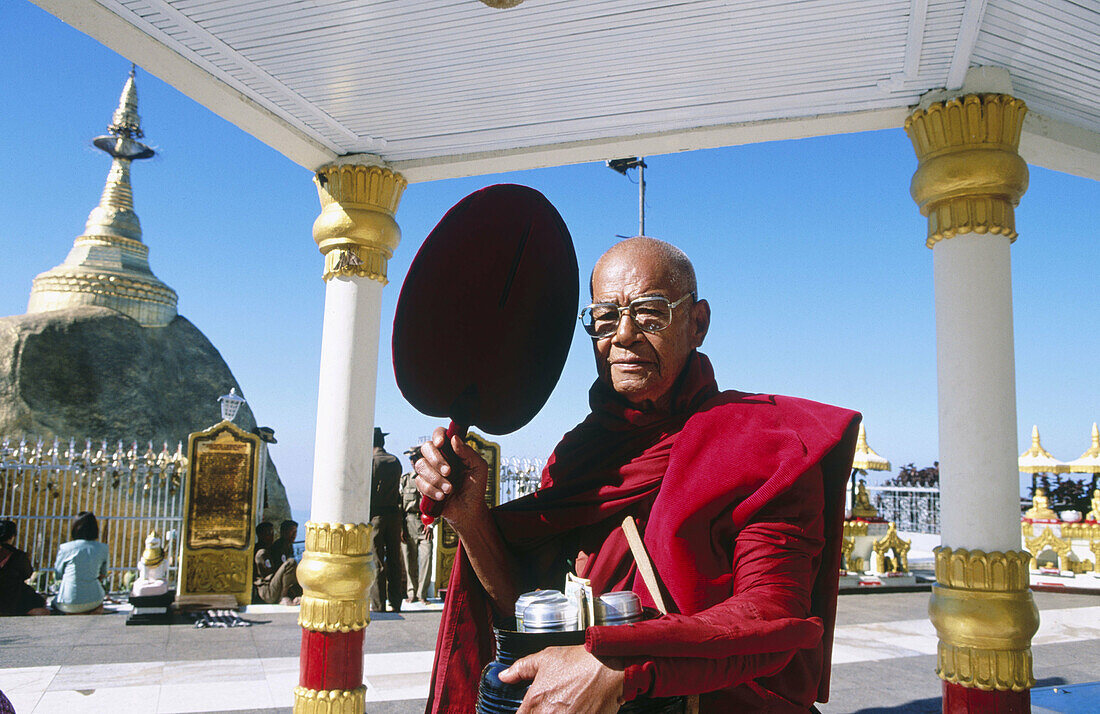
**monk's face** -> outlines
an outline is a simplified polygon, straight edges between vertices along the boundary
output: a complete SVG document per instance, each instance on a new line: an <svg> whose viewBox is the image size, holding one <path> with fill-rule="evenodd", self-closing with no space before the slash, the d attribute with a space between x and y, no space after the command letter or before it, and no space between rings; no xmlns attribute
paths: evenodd
<svg viewBox="0 0 1100 714"><path fill-rule="evenodd" d="M674 309L671 324L663 330L653 333L642 331L625 313L620 320L617 331L609 336L593 340L599 378L632 404L645 408L668 405L672 386L683 369L692 350L701 345L709 324L709 308L704 301L694 303L690 298ZM657 256L644 250L627 250L605 255L598 263L592 277L593 302L606 302L624 306L637 297L659 295L674 302L683 297L684 291L676 286L682 283Z"/></svg>

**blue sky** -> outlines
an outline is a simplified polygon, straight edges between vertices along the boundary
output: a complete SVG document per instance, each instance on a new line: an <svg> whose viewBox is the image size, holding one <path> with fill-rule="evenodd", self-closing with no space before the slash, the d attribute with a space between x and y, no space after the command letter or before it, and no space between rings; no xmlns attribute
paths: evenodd
<svg viewBox="0 0 1100 714"><path fill-rule="evenodd" d="M895 464L929 465L937 455L935 357L931 251L924 247L925 222L907 193L917 159L901 129L648 157L647 233L680 245L697 263L701 296L711 300L715 320L705 346L723 387L798 395L862 410L872 446ZM280 443L271 449L297 514L308 513L323 302L322 261L310 234L319 206L310 173L140 69L137 85L146 138L160 153L133 168L135 202L155 274L179 293L179 310L210 338L233 370L260 423L274 427ZM105 131L128 71L130 62L22 0L0 2L0 144L2 148L0 232L0 315L23 313L33 276L61 263L99 198L110 160L90 145L92 137ZM1018 210L1013 259L1019 450L1028 447L1031 424L1039 424L1045 446L1060 459L1075 459L1088 446L1091 423L1100 419L1100 387L1097 277L1100 272L1100 183L1032 166L1029 189ZM377 417L397 452L428 434L437 421L420 416L404 402L394 383L389 351L390 326L401 280L419 244L448 208L471 191L499 181L527 184L543 192L559 209L573 236L584 278L601 251L637 227L637 186L598 162L558 168L410 185L396 215L404 237L390 265L383 307ZM583 417L593 371L589 340L578 327L563 378L542 413L526 428L498 439L506 456L544 457L563 433Z"/></svg>

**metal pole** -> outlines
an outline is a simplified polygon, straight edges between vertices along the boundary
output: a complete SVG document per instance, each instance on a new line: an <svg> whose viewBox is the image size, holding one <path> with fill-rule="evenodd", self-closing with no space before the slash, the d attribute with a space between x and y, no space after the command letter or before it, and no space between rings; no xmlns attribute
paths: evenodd
<svg viewBox="0 0 1100 714"><path fill-rule="evenodd" d="M639 179L639 235L645 236L645 187L644 170L645 166L643 158L639 157L638 163Z"/></svg>

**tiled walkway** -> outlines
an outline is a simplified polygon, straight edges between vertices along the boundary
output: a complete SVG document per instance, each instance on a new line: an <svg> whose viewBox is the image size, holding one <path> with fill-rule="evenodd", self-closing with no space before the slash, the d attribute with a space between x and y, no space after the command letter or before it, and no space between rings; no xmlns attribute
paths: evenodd
<svg viewBox="0 0 1100 714"><path fill-rule="evenodd" d="M257 623L249 628L198 630L186 625L163 627L124 627L121 614L96 617L11 618L0 621L0 686L21 714L61 712L155 712L240 711L288 712L297 680L299 632L290 608L263 608L244 615ZM937 639L925 615L927 593L850 595L840 599L834 656L832 702L819 706L823 713L905 714L939 711L939 683L933 672ZM375 613L368 634L364 661L368 713L422 712L439 612ZM1036 675L1044 689L1036 692L1035 712L1072 711L1054 706L1070 701L1066 695L1050 691L1054 685L1080 685L1100 679L1100 597L1036 594L1042 613L1042 626L1034 641ZM1075 693L1076 706L1099 687L1080 686Z"/></svg>

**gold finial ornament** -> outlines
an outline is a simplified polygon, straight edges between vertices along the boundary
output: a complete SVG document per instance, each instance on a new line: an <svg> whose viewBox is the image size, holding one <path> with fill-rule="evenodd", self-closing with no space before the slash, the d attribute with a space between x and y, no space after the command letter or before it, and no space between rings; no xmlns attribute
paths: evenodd
<svg viewBox="0 0 1100 714"><path fill-rule="evenodd" d="M942 546L935 549L935 580L928 612L939 637L936 673L944 681L982 690L1023 691L1033 686L1031 639L1038 628L1039 616L1029 589L1029 553L1017 551L997 552L957 549Z"/></svg>
<svg viewBox="0 0 1100 714"><path fill-rule="evenodd" d="M1090 473L1095 474L1100 473L1100 431L1096 422L1092 424L1091 439L1091 446L1078 458L1065 464L1066 471L1073 473Z"/></svg>
<svg viewBox="0 0 1100 714"><path fill-rule="evenodd" d="M99 203L89 214L83 234L77 237L64 263L35 277L26 312L36 313L87 305L109 307L129 316L145 327L164 327L177 316L177 294L153 275L148 262L148 248L142 241L142 230L134 209L130 173L132 161L153 157L156 151L139 141L143 137L137 107L135 72L132 68L106 134L93 139L94 145L112 157L112 163Z"/></svg>
<svg viewBox="0 0 1100 714"><path fill-rule="evenodd" d="M971 94L917 109L906 120L904 125L919 160L919 166L911 181L911 195L929 221L926 244L930 249L938 241L967 233L1003 235L1014 241L1016 237L1014 209L1028 186L1028 167L1018 153L1020 135L1027 108L1023 101L1005 94Z"/></svg>
<svg viewBox="0 0 1100 714"><path fill-rule="evenodd" d="M314 177L323 209L313 225L313 237L325 258L323 278L327 281L334 277L365 277L387 284L387 262L400 241L400 231L394 216L407 182L402 175L385 167L345 163L334 163L319 168Z"/></svg>
<svg viewBox="0 0 1100 714"><path fill-rule="evenodd" d="M1018 460L1019 471L1025 473L1063 473L1067 471L1067 465L1056 458L1042 446L1040 436L1037 425L1033 425L1031 437L1031 446L1021 454Z"/></svg>
<svg viewBox="0 0 1100 714"><path fill-rule="evenodd" d="M852 465L854 469L859 469L865 471L888 471L892 468L889 460L875 452L868 444L865 426L861 423L858 430L857 444Z"/></svg>

